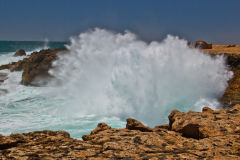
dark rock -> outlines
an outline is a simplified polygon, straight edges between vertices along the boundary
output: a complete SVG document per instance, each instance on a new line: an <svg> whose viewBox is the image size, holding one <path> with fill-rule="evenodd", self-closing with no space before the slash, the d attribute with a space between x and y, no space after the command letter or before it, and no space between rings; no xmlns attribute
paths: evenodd
<svg viewBox="0 0 240 160"><path fill-rule="evenodd" d="M232 47L236 47L236 45L228 45L225 47L229 48Z"/></svg>
<svg viewBox="0 0 240 160"><path fill-rule="evenodd" d="M26 56L26 52L22 49L18 50L14 55L14 57L21 56Z"/></svg>
<svg viewBox="0 0 240 160"><path fill-rule="evenodd" d="M48 81L51 77L48 72L48 71L52 66L52 62L57 59L57 54L67 53L65 48L59 48L61 49L56 49L52 50L48 49L49 50L42 50L38 52L34 52L29 56L17 62L15 62L5 65L0 66L0 70L4 69L8 69L12 71L23 71L22 76L21 84L26 85L38 85L38 81L43 82L40 80L44 80Z"/></svg>

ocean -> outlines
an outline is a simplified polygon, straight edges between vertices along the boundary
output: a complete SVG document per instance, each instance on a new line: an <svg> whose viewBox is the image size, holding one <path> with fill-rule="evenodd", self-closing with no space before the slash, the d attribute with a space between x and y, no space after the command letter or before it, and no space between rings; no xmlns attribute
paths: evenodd
<svg viewBox="0 0 240 160"><path fill-rule="evenodd" d="M191 110L200 111L202 107L207 106L214 108L219 107L218 99L223 93L227 86L227 81L232 77L232 73L225 64L225 57L221 56L213 58L195 49L187 47L187 41L171 35L167 36L163 41L159 42L154 41L149 43L139 39L136 35L130 32L122 33L114 33L110 31L98 28L91 31L80 33L78 37L71 38L69 42L36 42L0 41L0 65L6 64L23 59L24 57L13 57L13 54L19 49L23 49L27 52L27 56L34 52L43 49L49 49L60 48L66 46L68 50L68 54L62 55L53 64L54 67L48 72L55 77L46 86L25 86L20 84L22 72L11 72L7 70L0 71L0 73L7 73L9 78L0 84L0 91L4 90L8 92L0 93L0 134L7 135L14 133L20 133L41 130L63 130L69 132L73 138L81 139L82 135L87 134L96 127L98 123L104 122L114 128L124 128L126 123L125 119L131 117L136 119L151 127L162 124L168 123L168 116L172 109L177 109L183 111L187 111Z"/></svg>

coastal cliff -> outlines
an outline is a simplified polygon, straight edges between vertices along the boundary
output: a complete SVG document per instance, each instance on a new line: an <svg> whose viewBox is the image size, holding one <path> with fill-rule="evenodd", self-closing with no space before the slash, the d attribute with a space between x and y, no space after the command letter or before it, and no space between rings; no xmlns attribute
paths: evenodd
<svg viewBox="0 0 240 160"><path fill-rule="evenodd" d="M169 117L169 124L158 126L151 128L145 126L139 121L132 119L127 119L127 124L125 129L116 129L111 127L104 123L99 123L97 127L88 135L84 135L81 140L70 138L69 133L62 131L37 131L28 133L12 134L9 136L0 136L0 159L4 160L7 159L153 159L214 159L218 160L223 159L240 159L240 105L237 105L232 108L227 110L222 109L215 111L207 107L203 108L202 112L198 112L190 111L186 113L180 112L176 110L172 111Z"/></svg>

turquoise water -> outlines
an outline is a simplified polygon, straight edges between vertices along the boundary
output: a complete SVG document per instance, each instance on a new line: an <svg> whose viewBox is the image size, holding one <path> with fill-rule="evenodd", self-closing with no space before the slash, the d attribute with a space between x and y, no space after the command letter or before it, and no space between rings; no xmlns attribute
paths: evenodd
<svg viewBox="0 0 240 160"><path fill-rule="evenodd" d="M63 130L67 131L71 133L71 137L77 138L81 138L82 135L87 134L96 127L99 122L106 122L111 125L115 127L124 127L125 123L124 121L119 120L119 118L111 117L113 118L98 117L89 114L87 115L68 115L64 112L68 105L63 98L54 97L53 95L57 87L46 86L38 87L28 86L24 86L20 84L21 78L21 72L12 72L12 73L7 70L2 70L0 73L8 73L8 79L2 84L0 84L0 90L3 89L9 90L7 94L0 94L0 134L7 135L14 133L20 133L46 129L53 130ZM0 41L0 65L5 64L23 59L26 56L20 57L13 57L15 52L20 49L24 49L28 55L35 51L39 51L42 49L51 49L64 47L67 42L39 42L9 41Z"/></svg>
<svg viewBox="0 0 240 160"><path fill-rule="evenodd" d="M130 117L135 118L152 127L156 125L168 123L167 117L171 110L176 109L183 111L193 110L200 111L202 107L207 106L214 108L218 106L218 99L223 93L232 74L226 66L224 57L220 56L214 59L207 55L187 47L187 41L169 35L164 41L147 43L136 38L137 36L129 32L123 34L110 32L102 29L95 29L95 30L80 34L78 37L72 38L70 42L12 42L0 41L0 65L23 59L25 57L12 57L15 52L19 49L25 49L28 55L34 51L38 51L42 49L63 47L67 43L68 54L60 56L58 60L53 63L54 68L49 71L55 78L45 86L37 87L20 85L22 72L10 72L7 70L0 71L8 74L8 79L1 84L0 88L9 91L5 94L0 94L0 133L6 135L13 133L19 133L45 129L54 130L63 130L67 131L75 138L81 138L82 135L87 134L96 127L98 123L104 122L115 128L124 128L126 123L125 119Z"/></svg>
<svg viewBox="0 0 240 160"><path fill-rule="evenodd" d="M0 54L12 52L15 52L20 49L23 49L28 52L28 51L32 51L38 49L44 48L46 47L52 49L56 48L60 48L64 47L65 44L67 44L67 42L51 42L45 41L47 42L41 41L0 41Z"/></svg>

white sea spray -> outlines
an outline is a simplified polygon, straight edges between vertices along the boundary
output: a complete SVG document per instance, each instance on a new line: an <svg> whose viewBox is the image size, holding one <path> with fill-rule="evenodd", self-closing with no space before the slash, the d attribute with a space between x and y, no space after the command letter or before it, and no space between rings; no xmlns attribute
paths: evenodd
<svg viewBox="0 0 240 160"><path fill-rule="evenodd" d="M202 53L198 50L189 48L186 41L170 35L161 42L155 42L147 43L138 39L133 33L127 32L123 34L119 33L115 33L102 29L97 28L88 32L82 33L77 37L71 39L71 44L67 47L70 53L60 56L59 60L54 62L54 68L49 72L57 79L51 84L59 87L55 91L56 97L61 97L67 101L60 110L67 116L82 115L112 116L123 118L132 117L144 122L151 126L163 123L167 123L167 116L171 110L178 109L182 111L193 110L199 110L204 106L218 105L217 100L223 93L227 86L227 82L232 76L232 72L229 71L225 64L225 57L219 56L213 58L206 54Z"/></svg>

